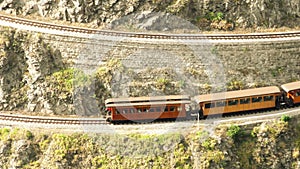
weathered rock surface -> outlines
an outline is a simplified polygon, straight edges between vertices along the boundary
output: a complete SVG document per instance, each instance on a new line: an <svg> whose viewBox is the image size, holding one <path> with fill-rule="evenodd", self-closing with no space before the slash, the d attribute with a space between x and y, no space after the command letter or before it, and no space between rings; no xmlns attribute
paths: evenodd
<svg viewBox="0 0 300 169"><path fill-rule="evenodd" d="M0 95L1 99L1 105L0 103L1 110L24 110L44 112L50 113L52 106L47 97L51 93L51 89L48 88L45 77L50 75L54 72L63 68L64 64L61 59L58 51L53 51L49 45L44 43L37 34L32 36L23 32L12 30L6 30L2 36L2 42L1 49L4 53L1 57L1 78L2 78L0 87L2 91Z"/></svg>
<svg viewBox="0 0 300 169"><path fill-rule="evenodd" d="M22 168L22 166L23 166L31 162L31 161L35 161L37 158L36 156L38 152L36 152L36 147L28 140L16 140L18 141L13 141L12 145L11 150L13 150L11 155L10 162L10 168Z"/></svg>
<svg viewBox="0 0 300 169"><path fill-rule="evenodd" d="M173 94L187 94L194 95L224 90L231 90L263 86L278 85L288 82L299 80L300 71L298 63L300 50L298 41L279 42L245 43L221 44L217 43L198 44L194 46L184 42L166 43L149 43L128 41L121 39L114 41L95 40L81 38L40 34L17 31L12 29L2 31L0 54L0 110L24 110L46 114L83 114L87 115L98 114L103 108L105 98L123 96L135 96ZM48 18L73 22L85 23L110 29L122 29L144 31L174 31L181 30L189 32L198 31L197 25L200 29L230 29L234 26L246 28L291 26L299 26L299 0L272 1L267 0L261 1L173 1L123 1L115 0L105 1L29 0L1 0L0 5L0 10L17 15L37 15ZM88 84L74 86L75 75L76 69L87 70L93 72L93 76L87 77L82 76L78 81L87 81ZM119 67L113 66L121 63ZM75 69L69 68L71 64ZM117 62L111 60L117 58Z"/></svg>
<svg viewBox="0 0 300 169"><path fill-rule="evenodd" d="M139 22L139 27L147 29L152 22L156 22L159 17L152 15L158 11L172 14L192 22L203 30L217 29L222 30L231 30L235 27L244 28L257 28L261 27L270 28L299 26L300 4L299 0L250 0L243 1L239 0L234 1L230 0L187 0L147 1L137 0L129 1L113 0L95 1L61 0L57 1L51 0L20 0L3 0L0 4L0 10L10 14L27 16L28 15L37 15L56 20L62 20L72 22L86 23L89 25L97 27L104 27L107 25L124 17L134 13L130 20L133 22ZM163 30L169 30L168 25L164 25ZM150 11L146 12L139 13L142 11ZM178 22L178 25L183 24Z"/></svg>
<svg viewBox="0 0 300 169"><path fill-rule="evenodd" d="M226 90L234 90L264 86L279 85L300 79L300 68L298 64L300 55L299 44L297 40L260 42L252 43L245 42L229 43L194 43L166 41L149 42L130 40L110 40L81 38L44 34L5 28L1 28L0 64L0 110L23 110L45 114L61 114L98 115L104 108L104 100L111 97L182 94L195 95Z"/></svg>

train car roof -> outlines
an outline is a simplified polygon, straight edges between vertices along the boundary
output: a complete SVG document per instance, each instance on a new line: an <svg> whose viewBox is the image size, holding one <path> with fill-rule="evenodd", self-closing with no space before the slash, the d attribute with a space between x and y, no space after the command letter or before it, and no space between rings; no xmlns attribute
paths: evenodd
<svg viewBox="0 0 300 169"><path fill-rule="evenodd" d="M286 92L292 91L293 90L300 89L300 81L296 81L298 82L294 82L281 85L281 88Z"/></svg>
<svg viewBox="0 0 300 169"><path fill-rule="evenodd" d="M190 97L186 95L170 95L168 96L155 96L137 97L118 98L114 98L108 99L105 101L106 107L125 106L129 106L148 105L153 105L172 104L186 104L190 103Z"/></svg>
<svg viewBox="0 0 300 169"><path fill-rule="evenodd" d="M189 104L192 102L187 100L183 100L181 101L175 101L159 102L146 102L130 103L131 102L127 103L115 103L107 104L106 107L123 107L140 106L147 106L162 105L179 104Z"/></svg>
<svg viewBox="0 0 300 169"><path fill-rule="evenodd" d="M268 94L280 93L280 89L276 86L272 86L268 87L264 87L252 89L248 89L235 91L231 91L219 93L214 93L210 94L202 95L195 96L197 103L204 102L220 100L230 99L247 97L248 96L256 96Z"/></svg>

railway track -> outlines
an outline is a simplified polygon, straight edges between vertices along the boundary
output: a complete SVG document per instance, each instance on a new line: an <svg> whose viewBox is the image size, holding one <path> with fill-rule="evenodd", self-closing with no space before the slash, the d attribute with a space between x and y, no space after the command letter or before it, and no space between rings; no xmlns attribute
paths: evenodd
<svg viewBox="0 0 300 169"><path fill-rule="evenodd" d="M75 125L93 125L104 124L108 124L104 119L88 118L66 118L50 117L32 116L16 115L10 114L6 114L0 113L0 120L6 121L17 122L33 123L48 124L56 124Z"/></svg>
<svg viewBox="0 0 300 169"><path fill-rule="evenodd" d="M55 124L59 125L63 124L64 125L101 125L105 124L106 125L111 124L107 122L102 118L71 118L53 117L33 116L19 115L3 113L0 113L0 121L4 121L22 123L20 122L27 123L48 124L55 125ZM287 108L279 110L263 110L252 112L246 112L239 114L230 113L232 114L225 114L224 118L222 115L214 116L209 116L205 119L200 119L199 123L206 124L204 123L224 122L228 121L232 122L236 121L237 122L249 122L249 119L256 120L267 120L277 118L284 114L292 116L300 114L300 105L292 108ZM174 123L174 121L160 121L156 122L144 123L146 124L163 124ZM184 122L193 123L198 121L192 120L180 120L180 122ZM121 125L143 125L138 123L125 123Z"/></svg>
<svg viewBox="0 0 300 169"><path fill-rule="evenodd" d="M100 30L87 28L83 28L70 26L60 25L49 23L8 16L0 14L0 21L7 23L12 23L27 26L60 31L65 32L79 33L84 34L91 35L95 34L107 36L127 37L131 38L150 39L191 40L248 40L269 39L292 38L300 38L300 31L288 32L267 33L245 34L181 34L159 34L143 33L121 32ZM77 125L89 125L108 124L104 119L80 118L65 118L43 117L26 116L5 114L0 113L0 120L6 121L17 122L33 123L52 124ZM240 117L233 116L231 117L223 118L229 120L234 119ZM261 114L253 114L252 117L259 115ZM208 121L206 120L199 120L202 121ZM275 112L269 112L270 114ZM215 118L218 119L223 119L221 118ZM262 115L266 113L262 113L261 117Z"/></svg>
<svg viewBox="0 0 300 169"><path fill-rule="evenodd" d="M143 33L121 32L101 30L94 29L60 25L49 23L31 20L4 15L0 13L0 20L5 22L34 27L45 29L55 30L59 31L76 33L101 35L108 36L126 37L133 38L156 39L184 40L248 40L269 39L292 38L300 38L300 31L288 32L266 33L244 34L159 34Z"/></svg>

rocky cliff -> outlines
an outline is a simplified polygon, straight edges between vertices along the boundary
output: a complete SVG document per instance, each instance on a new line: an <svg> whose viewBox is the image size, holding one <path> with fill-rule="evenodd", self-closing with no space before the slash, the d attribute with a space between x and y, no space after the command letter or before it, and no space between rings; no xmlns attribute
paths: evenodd
<svg viewBox="0 0 300 169"><path fill-rule="evenodd" d="M266 122L245 126L241 126L229 124L223 124L217 127L213 130L202 128L186 128L186 132L182 133L167 133L162 135L130 134L96 134L74 133L73 134L49 130L45 131L34 129L30 130L8 127L0 128L0 168L7 168L112 168L184 168L207 169L237 168L246 169L259 169L263 168L274 169L280 169L284 168L295 169L299 169L300 159L300 130L299 117L282 116L282 118Z"/></svg>
<svg viewBox="0 0 300 169"><path fill-rule="evenodd" d="M94 27L107 27L107 25L126 16L134 15L132 21L159 22L160 18L155 17L151 17L152 13L159 12L164 12L172 14L191 22L198 26L202 30L209 30L213 29L224 30L233 30L235 27L240 28L252 28L257 29L260 27L267 28L290 27L299 26L300 6L300 2L297 0L239 0L162 0L149 1L135 0L130 1L114 0L89 0L85 1L77 0L16 0L0 0L0 11L5 11L5 13L23 16L49 18L49 20L61 20L71 22L85 23ZM139 15L138 19L134 18L135 13Z"/></svg>
<svg viewBox="0 0 300 169"><path fill-rule="evenodd" d="M226 90L233 90L265 86L279 85L300 79L298 60L300 56L298 40L258 42L254 43L243 42L231 43L206 43L192 44L180 42L173 42L161 41L153 42L111 39L112 40L81 38L57 35L52 35L1 27L0 48L1 53L0 72L0 110L9 111L17 110L40 113L45 115L56 114L99 115L104 108L104 100L111 97L182 94L195 95Z"/></svg>
<svg viewBox="0 0 300 169"><path fill-rule="evenodd" d="M43 85L46 76L51 74L59 69L63 68L63 63L59 62L58 58L60 55L51 49L47 44L43 43L38 36L31 37L30 35L18 32L19 31L5 31L1 33L1 66L1 94L0 96L2 101L1 106L1 110L23 109L27 108L33 111L37 109L41 110L40 105L41 107L43 102L43 106L47 107L47 97L46 99L47 86Z"/></svg>

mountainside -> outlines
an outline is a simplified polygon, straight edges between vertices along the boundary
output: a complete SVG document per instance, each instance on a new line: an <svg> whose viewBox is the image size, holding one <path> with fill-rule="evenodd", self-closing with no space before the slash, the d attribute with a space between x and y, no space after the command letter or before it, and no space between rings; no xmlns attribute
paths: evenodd
<svg viewBox="0 0 300 169"><path fill-rule="evenodd" d="M185 133L166 133L161 135L133 134L116 134L112 129L112 134L61 133L56 130L54 131L29 130L16 128L0 128L0 167L4 169L7 168L57 168L61 169L70 168L108 168L113 169L126 168L184 168L207 169L229 169L233 168L250 169L260 169L264 168L273 169L281 169L285 168L294 169L298 169L300 162L300 130L299 117L294 117L282 116L282 118L277 120L255 124L250 126L225 125L215 126L215 129L205 128L187 128Z"/></svg>
<svg viewBox="0 0 300 169"><path fill-rule="evenodd" d="M99 115L104 112L104 100L111 97L184 94L192 96L213 92L228 90L235 90L273 85L277 86L300 79L300 69L298 63L300 57L299 42L295 40L274 42L240 43L202 43L196 44L169 42L164 41L153 43L124 40L98 40L45 34L9 28L1 27L0 44L0 111L25 111L48 115L52 114L65 115Z"/></svg>
<svg viewBox="0 0 300 169"><path fill-rule="evenodd" d="M298 40L271 42L243 43L205 43L193 44L178 42L163 42L150 43L142 41L118 40L102 40L45 34L9 28L1 27L0 46L0 110L9 111L14 111L18 110L38 113L46 115L52 114L75 115L98 115L104 112L104 100L111 97L184 94L192 96L213 92L228 90L235 90L273 85L277 86L300 79L300 69L298 63L300 55Z"/></svg>
<svg viewBox="0 0 300 169"><path fill-rule="evenodd" d="M235 90L265 86L278 85L300 79L300 44L298 40L226 43L205 42L194 45L180 41L171 42L159 41L151 42L142 40L138 41L122 38L111 39L83 38L47 34L4 27L0 27L0 111L19 111L42 115L98 115L104 112L104 100L111 97L182 94L194 95L227 90ZM23 129L12 127L0 127L0 168L116 168L162 168L239 169L265 169L300 168L300 126L299 117L282 116L281 119L242 126L228 125L197 127L189 129L184 133L175 133L162 135L130 134L116 134L112 129L112 134L73 133L47 129ZM280 28L284 27L295 28L299 27L300 1L296 0L162 0L149 1L135 0L130 1L108 0L0 0L0 11L7 14L53 22L60 21L64 23L77 23L81 26L118 30L172 32L196 32L200 31L246 29L257 31L261 28Z"/></svg>
<svg viewBox="0 0 300 169"><path fill-rule="evenodd" d="M133 22L155 22L159 23L162 18L153 17L153 14L159 12L165 12L176 16L192 23L202 30L232 30L236 28L251 28L255 30L261 28L299 27L300 3L298 0L225 0L157 0L153 1L133 0L128 1L116 0L88 0L84 1L72 0L29 0L0 0L0 11L4 11L5 13L23 16L46 18L49 20L61 20L71 22L82 23L94 27L106 27L113 22L120 20L125 17L132 17ZM134 16L138 15L137 20ZM126 29L130 28L130 24Z"/></svg>

